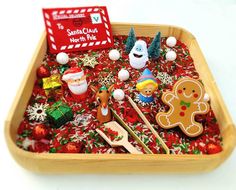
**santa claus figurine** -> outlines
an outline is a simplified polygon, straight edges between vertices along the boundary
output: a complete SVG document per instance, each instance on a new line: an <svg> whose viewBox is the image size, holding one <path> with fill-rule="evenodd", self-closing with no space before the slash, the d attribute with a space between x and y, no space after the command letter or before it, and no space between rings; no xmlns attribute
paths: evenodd
<svg viewBox="0 0 236 190"><path fill-rule="evenodd" d="M76 100L82 100L86 99L87 95L87 93L88 85L86 80L86 76L81 68L77 67L73 67L65 71L62 77L62 81L63 80L67 83L68 87L71 92L71 94L75 99Z"/></svg>

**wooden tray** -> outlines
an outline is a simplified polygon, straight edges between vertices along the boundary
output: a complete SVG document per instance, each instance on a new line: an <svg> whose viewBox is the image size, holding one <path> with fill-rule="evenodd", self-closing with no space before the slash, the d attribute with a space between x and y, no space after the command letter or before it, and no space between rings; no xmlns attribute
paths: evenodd
<svg viewBox="0 0 236 190"><path fill-rule="evenodd" d="M21 121L29 99L31 95L36 75L36 69L41 64L47 48L46 33L43 34L30 64L24 78L5 123L5 135L8 147L11 153L17 162L25 168L36 172L51 173L130 173L177 172L181 173L186 172L201 172L210 171L218 166L230 155L236 144L236 130L224 103L210 71L197 42L194 36L189 32L184 29L177 27L165 25L128 24L120 23L113 23L112 28L113 34L120 34L127 35L131 26L133 26L137 36L148 36L153 37L157 31L161 32L163 36L174 36L183 42L188 46L196 68L200 75L200 77L203 81L207 92L211 98L211 105L214 112L219 123L223 140L223 151L217 154L209 155L162 155L158 154L154 155L148 154L141 155L123 154L66 154L58 153L54 154L44 153L31 153L18 148L15 142L16 140L17 129Z"/></svg>

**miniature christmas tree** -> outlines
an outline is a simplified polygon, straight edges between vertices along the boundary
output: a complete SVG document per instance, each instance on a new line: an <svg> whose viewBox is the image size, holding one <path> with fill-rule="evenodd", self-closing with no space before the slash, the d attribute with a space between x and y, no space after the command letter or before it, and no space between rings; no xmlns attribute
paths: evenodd
<svg viewBox="0 0 236 190"><path fill-rule="evenodd" d="M158 33L153 40L149 48L148 49L148 54L150 58L156 59L158 58L160 54L161 38L161 34L159 31Z"/></svg>
<svg viewBox="0 0 236 190"><path fill-rule="evenodd" d="M126 42L126 50L125 48L126 53L130 53L130 52L134 45L136 41L136 38L135 33L133 28L131 28Z"/></svg>

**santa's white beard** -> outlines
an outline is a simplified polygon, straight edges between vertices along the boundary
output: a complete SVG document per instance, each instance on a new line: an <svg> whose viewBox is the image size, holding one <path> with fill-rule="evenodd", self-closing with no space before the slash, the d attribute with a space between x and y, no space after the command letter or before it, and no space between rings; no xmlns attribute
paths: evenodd
<svg viewBox="0 0 236 190"><path fill-rule="evenodd" d="M73 94L80 95L86 92L88 88L88 85L86 80L83 80L85 81L81 81L78 85L78 83L74 83L68 84L68 87Z"/></svg>

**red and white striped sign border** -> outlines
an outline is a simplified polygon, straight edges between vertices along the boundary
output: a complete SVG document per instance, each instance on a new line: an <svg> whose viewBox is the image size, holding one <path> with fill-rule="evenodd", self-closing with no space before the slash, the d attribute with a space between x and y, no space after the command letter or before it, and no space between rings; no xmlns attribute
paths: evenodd
<svg viewBox="0 0 236 190"><path fill-rule="evenodd" d="M43 12L45 23L47 34L48 39L51 53L58 53L63 51L64 52L84 50L104 48L112 47L113 45L113 40L111 32L111 27L106 7L80 7L82 8L77 8L53 9L43 9ZM82 14L95 13L97 12L101 13L101 16L105 30L105 38L101 40L101 39L95 41L79 43L74 44L70 43L68 44L66 43L62 45L57 43L58 41L54 34L59 31L57 31L55 26L55 22L52 17L55 15L72 14ZM104 35L103 31L99 31L99 33L103 32L103 36Z"/></svg>

